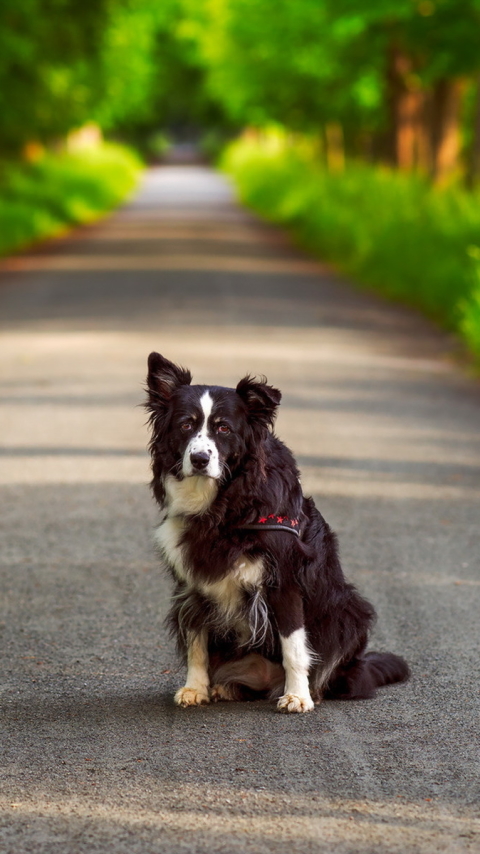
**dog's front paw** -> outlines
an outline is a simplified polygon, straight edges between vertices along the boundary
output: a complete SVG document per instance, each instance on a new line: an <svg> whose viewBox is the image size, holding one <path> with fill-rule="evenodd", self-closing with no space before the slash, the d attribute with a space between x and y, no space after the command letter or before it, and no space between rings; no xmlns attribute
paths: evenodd
<svg viewBox="0 0 480 854"><path fill-rule="evenodd" d="M206 689L201 689L191 688L187 686L184 686L175 693L174 702L178 705L182 707L195 706L209 703L210 699Z"/></svg>
<svg viewBox="0 0 480 854"><path fill-rule="evenodd" d="M304 713L310 711L314 708L314 703L310 696L305 697L301 697L291 693L283 695L278 701L277 706L278 710L285 713Z"/></svg>

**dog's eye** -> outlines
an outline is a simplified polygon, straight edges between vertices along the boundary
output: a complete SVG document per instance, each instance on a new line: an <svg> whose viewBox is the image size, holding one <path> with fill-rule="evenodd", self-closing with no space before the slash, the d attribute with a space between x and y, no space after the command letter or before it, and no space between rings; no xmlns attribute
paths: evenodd
<svg viewBox="0 0 480 854"><path fill-rule="evenodd" d="M189 432L192 428L192 423L188 421L187 422L183 422L180 426L181 431L187 433L185 432Z"/></svg>
<svg viewBox="0 0 480 854"><path fill-rule="evenodd" d="M219 424L217 428L217 432L224 435L228 435L231 431L227 424Z"/></svg>

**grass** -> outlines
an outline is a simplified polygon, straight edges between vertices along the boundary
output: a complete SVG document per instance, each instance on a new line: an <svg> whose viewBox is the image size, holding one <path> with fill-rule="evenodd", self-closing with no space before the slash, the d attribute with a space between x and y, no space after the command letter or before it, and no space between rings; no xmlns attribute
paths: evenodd
<svg viewBox="0 0 480 854"><path fill-rule="evenodd" d="M121 202L135 187L141 167L138 157L125 147L110 143L103 143L74 153L47 154L35 163L17 162L0 162L0 255L11 253L42 239L60 234L73 225L91 222Z"/></svg>
<svg viewBox="0 0 480 854"><path fill-rule="evenodd" d="M268 219L290 227L303 245L316 254L335 263L339 269L381 294L419 309L446 328L457 331L473 355L480 362L480 195L455 187L443 189L434 188L420 178L365 164L349 164L345 171L333 173L323 168L313 149L304 142L291 143L285 136L271 133L257 138L243 138L233 143L223 155L222 166L235 180L242 200Z"/></svg>

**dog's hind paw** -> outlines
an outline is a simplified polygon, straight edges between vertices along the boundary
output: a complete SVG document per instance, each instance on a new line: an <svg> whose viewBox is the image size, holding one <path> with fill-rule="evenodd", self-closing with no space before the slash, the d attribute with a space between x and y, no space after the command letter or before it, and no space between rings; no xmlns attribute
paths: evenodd
<svg viewBox="0 0 480 854"><path fill-rule="evenodd" d="M306 697L301 697L291 693L283 695L278 701L277 706L278 710L284 713L304 713L310 711L314 708L314 703L310 696Z"/></svg>
<svg viewBox="0 0 480 854"><path fill-rule="evenodd" d="M184 686L175 693L174 702L178 705L182 707L195 706L210 703L210 698L207 691L197 689Z"/></svg>
<svg viewBox="0 0 480 854"><path fill-rule="evenodd" d="M230 701L235 699L231 690L228 686L217 684L212 687L211 691L210 696L211 701L215 702L224 701Z"/></svg>

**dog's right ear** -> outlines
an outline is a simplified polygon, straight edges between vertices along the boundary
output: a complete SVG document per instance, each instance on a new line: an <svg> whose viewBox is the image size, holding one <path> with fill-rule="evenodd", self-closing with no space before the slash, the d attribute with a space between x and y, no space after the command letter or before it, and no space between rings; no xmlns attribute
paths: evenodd
<svg viewBox="0 0 480 854"><path fill-rule="evenodd" d="M190 385L192 377L190 372L174 364L156 352L152 352L148 358L148 364L147 385L148 397L147 408L154 408L160 404L167 405L175 389L182 385Z"/></svg>

